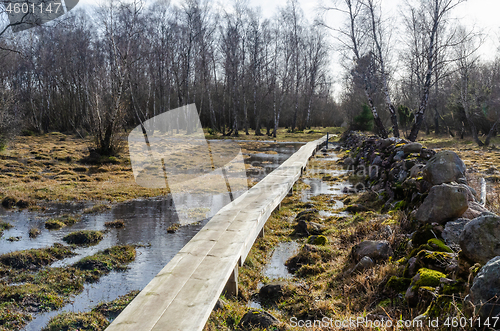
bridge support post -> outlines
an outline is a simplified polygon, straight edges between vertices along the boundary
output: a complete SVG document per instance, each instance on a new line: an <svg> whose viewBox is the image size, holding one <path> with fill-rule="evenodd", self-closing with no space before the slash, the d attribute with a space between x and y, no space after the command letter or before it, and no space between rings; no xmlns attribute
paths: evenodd
<svg viewBox="0 0 500 331"><path fill-rule="evenodd" d="M258 235L259 238L263 238L264 236L265 231L264 233L264 228L263 226Z"/></svg>
<svg viewBox="0 0 500 331"><path fill-rule="evenodd" d="M227 296L232 296L237 297L238 295L238 263L233 270L225 286L224 291L225 292Z"/></svg>

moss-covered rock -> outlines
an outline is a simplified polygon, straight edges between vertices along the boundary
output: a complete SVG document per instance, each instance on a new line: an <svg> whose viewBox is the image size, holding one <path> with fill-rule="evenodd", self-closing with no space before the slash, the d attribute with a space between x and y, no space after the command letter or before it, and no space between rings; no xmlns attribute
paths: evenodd
<svg viewBox="0 0 500 331"><path fill-rule="evenodd" d="M311 235L313 236L309 236L307 243L317 245L325 245L328 243L328 239L325 236L321 235Z"/></svg>
<svg viewBox="0 0 500 331"><path fill-rule="evenodd" d="M430 301L432 298L432 294L435 290L434 288L440 285L440 279L447 277L443 273L433 270L425 268L421 268L413 278L412 281L405 294L405 299L410 307L417 307L418 305L422 305L421 299L425 299L425 301Z"/></svg>
<svg viewBox="0 0 500 331"><path fill-rule="evenodd" d="M417 275L412 279L412 283L411 286L421 287L424 286L428 286L435 287L439 285L440 283L440 279L442 278L446 278L446 275L443 273L438 271L425 268L422 268L418 270Z"/></svg>
<svg viewBox="0 0 500 331"><path fill-rule="evenodd" d="M444 252L436 251L422 250L417 254L416 259L416 264L417 268L425 268L439 271L445 273L449 273L454 271L458 269L458 262L456 258L456 254Z"/></svg>
<svg viewBox="0 0 500 331"><path fill-rule="evenodd" d="M413 233L411 240L414 247L418 247L422 245L427 243L430 239L436 238L436 235L439 235L434 232L431 224L426 224L422 226L419 229Z"/></svg>
<svg viewBox="0 0 500 331"><path fill-rule="evenodd" d="M431 318L442 317L448 315L454 308L451 297L446 295L439 295L436 299L431 302L424 314L429 317Z"/></svg>
<svg viewBox="0 0 500 331"><path fill-rule="evenodd" d="M433 238L428 240L427 244L431 247L433 251L446 252L450 253L454 253L455 252L442 241L436 238Z"/></svg>

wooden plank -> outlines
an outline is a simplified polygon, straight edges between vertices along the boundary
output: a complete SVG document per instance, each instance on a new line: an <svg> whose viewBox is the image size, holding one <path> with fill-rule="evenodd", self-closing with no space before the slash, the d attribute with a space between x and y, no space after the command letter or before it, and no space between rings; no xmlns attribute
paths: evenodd
<svg viewBox="0 0 500 331"><path fill-rule="evenodd" d="M305 145L274 171L253 187L232 202L222 208L181 250L138 295L113 322L106 331L162 331L167 330L198 331L202 330L218 298L221 294L227 281L238 263L243 263L253 244L270 215L288 193L300 176L309 158L326 139L326 137Z"/></svg>

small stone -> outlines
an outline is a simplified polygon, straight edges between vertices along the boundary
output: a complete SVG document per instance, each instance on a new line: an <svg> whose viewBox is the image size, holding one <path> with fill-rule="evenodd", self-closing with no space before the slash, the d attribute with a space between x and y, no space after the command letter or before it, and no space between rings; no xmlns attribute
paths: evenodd
<svg viewBox="0 0 500 331"><path fill-rule="evenodd" d="M404 151L399 151L394 155L393 160L394 162L403 160L404 158L404 153L405 155Z"/></svg>
<svg viewBox="0 0 500 331"><path fill-rule="evenodd" d="M420 157L426 160L428 160L433 157L436 153L434 150L427 149L423 148L420 153Z"/></svg>
<svg viewBox="0 0 500 331"><path fill-rule="evenodd" d="M252 309L245 314L241 319L239 325L237 326L241 328L252 327L264 329L279 324L279 320L268 312Z"/></svg>
<svg viewBox="0 0 500 331"><path fill-rule="evenodd" d="M347 157L343 162L344 166L347 166L348 167L353 165L354 163L354 159L350 157Z"/></svg>
<svg viewBox="0 0 500 331"><path fill-rule="evenodd" d="M438 271L432 270L425 268L421 268L413 278L411 283L405 294L405 298L407 302L410 307L415 307L419 302L420 293L419 289L422 287L435 287L440 285L440 278L447 278L444 274Z"/></svg>
<svg viewBox="0 0 500 331"><path fill-rule="evenodd" d="M415 164L410 170L410 177L415 178L419 177L420 174L425 165L421 164Z"/></svg>
<svg viewBox="0 0 500 331"><path fill-rule="evenodd" d="M356 262L360 261L363 257L367 256L371 258L371 259L375 261L380 260L386 260L393 255L393 251L388 241L377 241L367 240L360 243L353 247L351 253L353 257Z"/></svg>
<svg viewBox="0 0 500 331"><path fill-rule="evenodd" d="M286 285L286 282L282 282L276 281L278 282L273 282L263 286L260 290L259 292L259 296L264 299L269 298L277 298L283 295L283 289Z"/></svg>
<svg viewBox="0 0 500 331"><path fill-rule="evenodd" d="M469 201L468 208L464 213L462 216L463 218L471 220L476 218L480 216L484 213L490 212L480 204L476 202L472 201Z"/></svg>
<svg viewBox="0 0 500 331"><path fill-rule="evenodd" d="M366 207L360 204L353 204L346 207L345 211L352 213L364 212L368 210Z"/></svg>
<svg viewBox="0 0 500 331"><path fill-rule="evenodd" d="M304 235L308 236L309 234L307 223L306 221L302 220L300 220L295 226L295 232L300 235Z"/></svg>
<svg viewBox="0 0 500 331"><path fill-rule="evenodd" d="M373 268L373 267L375 264L373 260L369 257L368 256L364 256L356 265L352 271L352 273L361 272L365 271L365 270Z"/></svg>
<svg viewBox="0 0 500 331"><path fill-rule="evenodd" d="M411 143L409 143L403 146L403 150L405 154L418 153L420 153L422 149L422 144L415 142Z"/></svg>
<svg viewBox="0 0 500 331"><path fill-rule="evenodd" d="M320 234L324 231L325 227L324 225L318 223L312 222L308 222L308 232L309 232L315 235L319 235Z"/></svg>
<svg viewBox="0 0 500 331"><path fill-rule="evenodd" d="M458 262L456 253L438 252L434 251L422 250L417 254L415 263L416 263L417 268L426 268L439 271L445 273L450 273L456 271L458 267Z"/></svg>
<svg viewBox="0 0 500 331"><path fill-rule="evenodd" d="M382 164L383 160L382 159L379 155L377 155L372 162L372 165L378 166Z"/></svg>

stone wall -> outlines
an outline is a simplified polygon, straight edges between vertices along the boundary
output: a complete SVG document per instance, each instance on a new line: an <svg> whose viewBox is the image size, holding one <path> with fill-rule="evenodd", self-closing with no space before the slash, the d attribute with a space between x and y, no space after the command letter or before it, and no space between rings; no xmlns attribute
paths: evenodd
<svg viewBox="0 0 500 331"><path fill-rule="evenodd" d="M394 138L382 139L353 132L346 132L340 141L347 154L340 162L351 171L357 183L350 188L351 191L369 190L377 193L384 201L383 212L395 209L402 210L407 216L409 223L406 245L407 255L399 261L400 276L391 278L386 286L402 294L408 306L422 308L420 319L437 317L450 310L451 302L460 302L463 311L474 317L480 317L479 323L484 323L488 317L500 317L500 218L483 207L475 190L468 185L466 177L466 166L457 154L451 151L436 151L426 148L419 143ZM500 328L500 321L495 327Z"/></svg>

